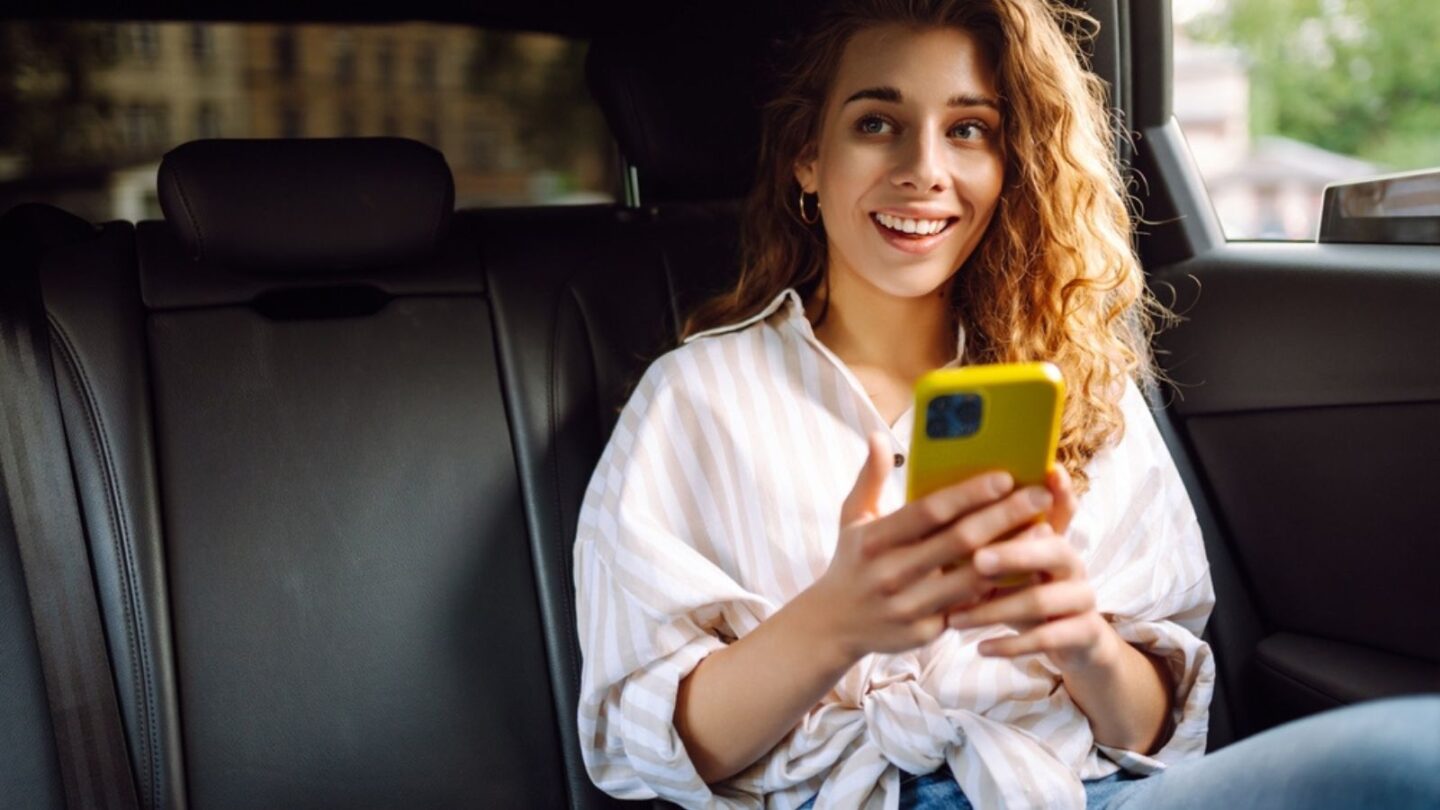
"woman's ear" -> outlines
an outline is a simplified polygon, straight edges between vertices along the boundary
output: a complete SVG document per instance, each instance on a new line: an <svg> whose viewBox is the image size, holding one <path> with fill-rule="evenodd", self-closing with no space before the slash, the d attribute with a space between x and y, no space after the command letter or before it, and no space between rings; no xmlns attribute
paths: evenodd
<svg viewBox="0 0 1440 810"><path fill-rule="evenodd" d="M807 146L798 157L794 166L795 177L804 193L815 193L817 189L817 158L813 147Z"/></svg>

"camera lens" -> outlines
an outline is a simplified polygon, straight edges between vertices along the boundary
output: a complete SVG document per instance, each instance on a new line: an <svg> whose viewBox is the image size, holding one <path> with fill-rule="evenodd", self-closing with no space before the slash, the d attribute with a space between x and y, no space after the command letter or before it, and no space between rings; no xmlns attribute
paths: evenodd
<svg viewBox="0 0 1440 810"><path fill-rule="evenodd" d="M972 435L978 431L982 414L982 403L978 394L963 393L946 395L934 398L928 403L926 415L926 433L929 438L963 438Z"/></svg>

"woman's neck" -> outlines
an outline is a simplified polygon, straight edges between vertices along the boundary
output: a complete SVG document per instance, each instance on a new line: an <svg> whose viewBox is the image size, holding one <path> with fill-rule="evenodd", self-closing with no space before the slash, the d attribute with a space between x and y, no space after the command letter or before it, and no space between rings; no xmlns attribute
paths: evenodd
<svg viewBox="0 0 1440 810"><path fill-rule="evenodd" d="M823 309L824 319L815 329L816 337L852 369L862 369L896 379L913 380L925 372L944 365L953 359L956 347L956 329L950 304L944 296L944 289L923 297L907 298L894 296L848 274L835 272L817 295L807 302L807 315L813 323ZM828 309L821 296L828 285Z"/></svg>

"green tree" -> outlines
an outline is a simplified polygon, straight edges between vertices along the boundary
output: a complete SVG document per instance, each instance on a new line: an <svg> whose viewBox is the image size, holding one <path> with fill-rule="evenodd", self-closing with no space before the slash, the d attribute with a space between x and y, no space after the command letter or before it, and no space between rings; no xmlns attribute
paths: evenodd
<svg viewBox="0 0 1440 810"><path fill-rule="evenodd" d="M584 42L566 40L557 48L526 49L521 38L545 36L478 30L474 36L467 69L467 93L498 97L512 116L531 168L555 171L559 174L561 193L576 190L580 182L573 170L582 156L608 141L608 131L596 105L587 102L589 97L584 68L587 46ZM598 179L600 189L617 188L619 180L611 175L614 161L603 160L600 167L606 176Z"/></svg>
<svg viewBox="0 0 1440 810"><path fill-rule="evenodd" d="M1383 164L1398 170L1440 166L1440 6L1440 2L1408 0L1231 0L1223 10L1193 22L1189 33L1200 40L1234 45L1244 53L1250 65L1252 131L1257 135L1278 134Z"/></svg>

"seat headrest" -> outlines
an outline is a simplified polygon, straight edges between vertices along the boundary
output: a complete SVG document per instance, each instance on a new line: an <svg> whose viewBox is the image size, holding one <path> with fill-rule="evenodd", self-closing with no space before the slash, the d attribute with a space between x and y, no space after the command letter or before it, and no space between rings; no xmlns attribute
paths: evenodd
<svg viewBox="0 0 1440 810"><path fill-rule="evenodd" d="M433 254L447 227L454 208L454 186L450 170L441 153L419 142L400 138L346 138L338 139L231 139L191 141L164 155L158 174L159 200L166 220L194 259L238 269L271 273L295 273L366 270L422 260Z"/></svg>
<svg viewBox="0 0 1440 810"><path fill-rule="evenodd" d="M757 54L747 41L731 40L720 47L693 38L658 38L640 43L625 41L597 41L591 44L586 63L587 81L624 156L637 173L641 204L726 200L744 197L753 181L759 142L759 92L756 78Z"/></svg>

